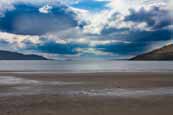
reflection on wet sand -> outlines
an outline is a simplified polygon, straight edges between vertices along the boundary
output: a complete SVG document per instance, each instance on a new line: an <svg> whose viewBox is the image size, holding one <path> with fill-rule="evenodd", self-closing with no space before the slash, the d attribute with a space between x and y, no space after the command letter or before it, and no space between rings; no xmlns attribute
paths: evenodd
<svg viewBox="0 0 173 115"><path fill-rule="evenodd" d="M10 76L0 76L0 86L7 86L10 88L5 92L0 92L0 96L10 96L30 95L49 94L55 94L72 96L76 95L92 96L111 96L130 97L134 97L147 96L158 95L156 96L163 95L173 95L173 87L168 87L146 88L148 89L140 88L113 88L115 87L110 88L106 88L88 87L89 88L83 87L84 85L86 86L90 84L86 82L81 80L80 82L68 81L56 81L58 80L53 81L49 81L35 80L18 77ZM97 84L94 85L97 86Z"/></svg>

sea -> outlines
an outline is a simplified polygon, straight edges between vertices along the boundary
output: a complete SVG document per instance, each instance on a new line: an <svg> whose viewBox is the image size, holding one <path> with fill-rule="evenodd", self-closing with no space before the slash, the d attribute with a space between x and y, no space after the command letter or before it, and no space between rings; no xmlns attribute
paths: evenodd
<svg viewBox="0 0 173 115"><path fill-rule="evenodd" d="M88 73L107 72L173 72L173 61L116 61L110 60L102 61L104 60L96 61L57 61L53 60L45 61L23 61L19 60L21 61L0 61L0 72L26 72L51 73Z"/></svg>

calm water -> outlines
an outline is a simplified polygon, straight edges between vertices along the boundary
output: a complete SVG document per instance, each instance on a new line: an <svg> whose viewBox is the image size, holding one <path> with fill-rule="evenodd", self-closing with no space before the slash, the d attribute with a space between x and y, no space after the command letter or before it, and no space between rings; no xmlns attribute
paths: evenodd
<svg viewBox="0 0 173 115"><path fill-rule="evenodd" d="M98 72L173 72L173 61L130 61L0 61L0 71L22 71L29 72L27 71L41 72L45 72L70 73L70 72L75 73L79 73Z"/></svg>

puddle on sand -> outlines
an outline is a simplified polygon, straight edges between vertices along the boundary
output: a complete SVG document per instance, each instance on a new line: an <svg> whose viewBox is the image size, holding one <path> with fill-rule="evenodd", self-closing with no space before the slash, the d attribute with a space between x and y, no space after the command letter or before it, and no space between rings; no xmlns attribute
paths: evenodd
<svg viewBox="0 0 173 115"><path fill-rule="evenodd" d="M134 97L149 96L156 96L169 95L173 95L173 87L166 87L162 88L158 88L142 89L122 89L118 88L112 89L106 89L88 90L75 91L69 92L69 94L74 95L80 95L95 96L110 96L125 97Z"/></svg>
<svg viewBox="0 0 173 115"><path fill-rule="evenodd" d="M35 80L31 80L17 77L11 76L0 76L0 85L34 85L32 84L39 85L79 85L84 83L81 82L71 82L57 81L47 81Z"/></svg>
<svg viewBox="0 0 173 115"><path fill-rule="evenodd" d="M81 85L84 83L80 82L73 82L57 81L49 81L33 80L17 77L11 76L0 76L0 87L3 86L11 86L7 88L9 89L2 92L0 90L0 96L12 96L29 95L46 94L59 94L60 90L59 91L59 86L66 86L77 85Z"/></svg>
<svg viewBox="0 0 173 115"><path fill-rule="evenodd" d="M27 84L35 84L40 83L38 81L34 80L29 80L21 78L10 76L0 76L0 85L14 85Z"/></svg>

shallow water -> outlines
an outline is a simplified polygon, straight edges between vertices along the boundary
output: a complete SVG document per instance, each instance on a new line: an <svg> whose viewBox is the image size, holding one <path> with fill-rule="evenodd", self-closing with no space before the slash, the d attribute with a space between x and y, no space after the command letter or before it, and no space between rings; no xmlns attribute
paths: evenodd
<svg viewBox="0 0 173 115"><path fill-rule="evenodd" d="M113 96L128 97L134 97L149 96L158 96L167 95L171 96L169 95L173 96L173 87L162 87L164 88L160 87L162 88L158 88L142 89L123 89L119 88L107 89L95 90L83 91L79 91L75 92L75 93L83 95L94 96Z"/></svg>
<svg viewBox="0 0 173 115"><path fill-rule="evenodd" d="M25 73L30 72L43 72L41 73L47 72L54 73L52 72L59 73L83 73L102 72L173 72L173 61L0 61L0 71L12 71L16 72L16 71Z"/></svg>

